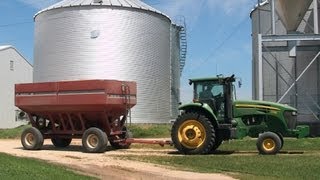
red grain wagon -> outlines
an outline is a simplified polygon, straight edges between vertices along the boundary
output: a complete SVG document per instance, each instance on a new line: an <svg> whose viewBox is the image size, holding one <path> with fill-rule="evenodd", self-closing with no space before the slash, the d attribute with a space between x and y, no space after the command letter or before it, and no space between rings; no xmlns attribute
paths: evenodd
<svg viewBox="0 0 320 180"><path fill-rule="evenodd" d="M24 148L28 150L32 150L41 149L44 139L51 139L53 144L57 147L64 147L68 146L73 138L81 138L83 146L86 152L104 152L109 141L112 146L116 148L128 148L133 140L128 139L129 133L126 128L126 121L129 111L136 103L136 83L132 82L112 80L85 80L81 81L68 81L40 83L16 84L15 89L15 105L28 114L32 127L25 130L21 136L21 142Z"/></svg>

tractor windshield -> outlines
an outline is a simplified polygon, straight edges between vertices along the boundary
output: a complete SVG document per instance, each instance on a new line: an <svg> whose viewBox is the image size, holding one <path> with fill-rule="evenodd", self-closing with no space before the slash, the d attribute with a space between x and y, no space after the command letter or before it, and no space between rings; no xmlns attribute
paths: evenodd
<svg viewBox="0 0 320 180"><path fill-rule="evenodd" d="M198 82L194 82L194 99L198 101L199 102L206 103L212 108L215 113L222 113L223 115L225 98L224 93L224 85L223 85L217 81L200 81Z"/></svg>
<svg viewBox="0 0 320 180"><path fill-rule="evenodd" d="M223 96L224 92L223 87L224 86L218 83L220 82L210 81L207 81L203 82L196 82L194 83L195 87L194 95L194 99L208 99L212 98L216 96Z"/></svg>

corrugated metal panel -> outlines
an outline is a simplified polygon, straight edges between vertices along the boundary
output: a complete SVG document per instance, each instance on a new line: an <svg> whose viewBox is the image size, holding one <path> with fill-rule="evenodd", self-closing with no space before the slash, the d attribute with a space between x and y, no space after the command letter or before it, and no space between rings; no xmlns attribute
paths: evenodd
<svg viewBox="0 0 320 180"><path fill-rule="evenodd" d="M180 100L180 75L181 77L180 70L180 27L172 24L171 29L171 115L172 119L177 117L179 112L178 109L179 104Z"/></svg>
<svg viewBox="0 0 320 180"><path fill-rule="evenodd" d="M289 57L289 54L287 50L283 50L280 46L285 47L290 44L286 42L281 43L277 42L264 43L264 46L268 46L268 49L277 49L273 52L263 52L263 96L264 100L273 101L278 101L281 96L285 93L290 86L308 65L318 52L318 48L306 50L299 50L299 46L319 46L319 42L315 41L301 41L297 43L297 57ZM320 112L319 108L320 100L320 62L315 62L310 67L296 84L296 85L281 102L287 104L297 107L300 114L311 114L319 117ZM258 48L257 35L260 31L263 35L270 33L271 24L270 5L266 4L261 7L261 11L253 11L251 15L252 21L252 34L253 42L252 46L253 50L253 98L257 98L258 91L257 91L259 82L257 78L258 76L258 68L257 64L258 56ZM313 15L310 11L305 14L300 14L306 21L299 24L297 31L301 32L301 34L313 34ZM287 34L286 24L281 21L276 21L276 35L282 35ZM288 29L296 29L296 24L299 20L294 17L288 22L292 28ZM279 19L278 14L276 14L276 19ZM294 7L299 9L304 7Z"/></svg>
<svg viewBox="0 0 320 180"><path fill-rule="evenodd" d="M109 6L104 6L104 8L96 8L96 6L81 6L77 7L60 8L48 10L35 17L35 41L34 64L34 82L40 82L66 80L89 79L112 79L136 81L138 85L138 104L133 108L132 115L133 122L167 122L170 118L170 68L170 30L171 22L166 16L139 10L124 8L113 8Z"/></svg>

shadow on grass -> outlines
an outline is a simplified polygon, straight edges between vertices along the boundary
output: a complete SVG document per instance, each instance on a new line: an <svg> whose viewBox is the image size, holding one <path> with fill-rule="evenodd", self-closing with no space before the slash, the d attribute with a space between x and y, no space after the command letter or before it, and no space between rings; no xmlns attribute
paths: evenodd
<svg viewBox="0 0 320 180"><path fill-rule="evenodd" d="M204 155L259 155L258 151L240 151L224 150L217 150L215 151ZM283 155L287 155L285 154L291 155L300 154L304 154L304 152L302 151L281 151L277 154ZM168 153L168 154L173 155L184 155L186 154L182 154L178 151L173 151Z"/></svg>

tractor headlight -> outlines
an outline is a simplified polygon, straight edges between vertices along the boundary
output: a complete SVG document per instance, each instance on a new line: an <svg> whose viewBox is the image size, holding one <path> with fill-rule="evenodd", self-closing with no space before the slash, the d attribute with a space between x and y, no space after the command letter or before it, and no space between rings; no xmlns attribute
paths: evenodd
<svg viewBox="0 0 320 180"><path fill-rule="evenodd" d="M297 116L297 112L296 111L292 111L292 116Z"/></svg>

